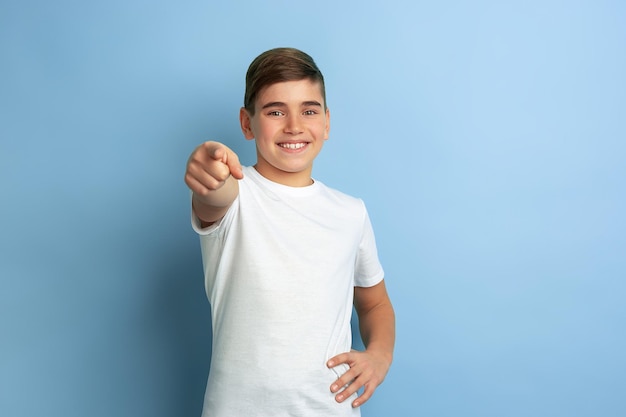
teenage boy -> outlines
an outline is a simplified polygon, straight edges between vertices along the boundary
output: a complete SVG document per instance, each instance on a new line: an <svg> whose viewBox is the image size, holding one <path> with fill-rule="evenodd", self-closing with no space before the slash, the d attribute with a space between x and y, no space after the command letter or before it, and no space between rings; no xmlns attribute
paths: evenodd
<svg viewBox="0 0 626 417"><path fill-rule="evenodd" d="M240 124L245 139L256 141L257 161L253 167L242 167L236 154L221 142L206 142L195 149L188 161L185 180L192 192L193 226L200 236L207 295L211 305L213 333L212 358L203 411L205 417L302 416L360 416L359 407L368 400L386 375L392 360L395 332L394 312L386 290L370 221L363 202L326 186L311 177L313 162L329 135L330 114L326 104L323 75L310 56L294 48L276 48L263 53L252 62L247 72L244 106L240 111ZM358 315L361 335L366 349L362 352L351 350L351 316L353 303Z"/></svg>

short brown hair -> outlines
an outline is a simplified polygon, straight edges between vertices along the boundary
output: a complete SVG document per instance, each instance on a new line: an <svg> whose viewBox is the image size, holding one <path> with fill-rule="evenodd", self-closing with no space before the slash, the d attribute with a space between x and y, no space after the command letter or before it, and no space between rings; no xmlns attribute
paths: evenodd
<svg viewBox="0 0 626 417"><path fill-rule="evenodd" d="M324 101L323 105L326 106L326 99L324 79L322 74L311 56L295 48L276 48L267 51L258 56L250 65L246 74L246 87L244 99L244 106L249 113L253 115L255 111L255 100L262 89L278 82L293 81L298 81L304 79L308 79L319 84Z"/></svg>

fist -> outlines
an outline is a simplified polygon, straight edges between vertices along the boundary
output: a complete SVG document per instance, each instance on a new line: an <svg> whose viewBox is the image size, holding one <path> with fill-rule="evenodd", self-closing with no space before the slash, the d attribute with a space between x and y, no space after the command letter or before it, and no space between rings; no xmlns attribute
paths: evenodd
<svg viewBox="0 0 626 417"><path fill-rule="evenodd" d="M242 168L237 155L229 148L223 144L218 142L205 142L194 150L188 161L185 176L185 181L189 188L196 194L200 196L205 196L223 187L230 176L236 179L242 179L243 175Z"/></svg>

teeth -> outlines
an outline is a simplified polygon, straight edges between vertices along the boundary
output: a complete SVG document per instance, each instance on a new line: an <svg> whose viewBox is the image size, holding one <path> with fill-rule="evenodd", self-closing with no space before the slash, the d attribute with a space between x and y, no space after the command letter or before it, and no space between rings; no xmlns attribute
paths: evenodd
<svg viewBox="0 0 626 417"><path fill-rule="evenodd" d="M290 149L298 149L302 148L307 144L305 143L280 143L279 146Z"/></svg>

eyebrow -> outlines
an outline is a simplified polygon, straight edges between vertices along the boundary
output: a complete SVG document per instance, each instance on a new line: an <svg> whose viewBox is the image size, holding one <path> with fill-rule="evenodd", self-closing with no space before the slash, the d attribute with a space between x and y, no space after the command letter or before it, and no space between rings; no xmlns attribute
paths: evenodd
<svg viewBox="0 0 626 417"><path fill-rule="evenodd" d="M262 108L263 109L274 107L284 107L288 106L283 102L279 102L278 101L274 102L270 102L263 105ZM317 101L313 100L309 100L311 101L305 101L301 103L302 108L303 107L308 107L313 106L322 107L321 103Z"/></svg>

